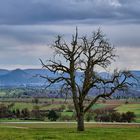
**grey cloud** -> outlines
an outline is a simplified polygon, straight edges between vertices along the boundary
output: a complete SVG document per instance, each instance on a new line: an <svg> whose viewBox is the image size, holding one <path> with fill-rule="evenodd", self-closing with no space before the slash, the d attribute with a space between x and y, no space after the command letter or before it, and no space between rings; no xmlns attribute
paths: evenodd
<svg viewBox="0 0 140 140"><path fill-rule="evenodd" d="M133 55L137 54L137 58L139 61L139 55L140 41L139 37L140 29L140 7L139 9L140 1L138 0L76 0L0 0L0 66L7 65L25 65L38 65L38 58L50 58L51 51L47 45L52 43L56 35L60 34L64 36L67 40L71 40L71 36L75 30L75 26L78 26L80 35L88 34L100 27L110 40L117 48L122 50L118 52L123 56L123 51L129 54L129 55L125 54L125 58L121 57L120 61L124 62L119 64L119 66L128 65L132 65L125 61L130 61L129 56L131 51L134 49ZM135 61L136 57L131 57L131 63ZM138 68L138 61L136 61L134 68Z"/></svg>
<svg viewBox="0 0 140 140"><path fill-rule="evenodd" d="M1 24L0 29L0 40L2 40L1 44L0 44L2 47L2 43L5 39L7 45L7 38L9 43L12 41L14 42L10 44L13 45L13 43L18 45L20 44L24 45L29 44L46 44L46 46L49 42L54 33L54 32L50 30L50 29L46 27L48 26L20 26L16 25L12 26L2 26Z"/></svg>
<svg viewBox="0 0 140 140"><path fill-rule="evenodd" d="M0 67L4 66L8 68L8 63L10 68L13 67L19 66L23 68L29 66L34 66L39 67L41 66L38 60L38 58L43 58L43 60L49 59L52 55L50 54L52 53L47 44L52 44L52 43L55 38L56 34L64 35L64 38L69 41L71 40L71 36L75 31L75 26L73 25L62 24L60 25L36 25L38 26L26 25L16 25L0 26ZM102 25L100 26L103 31L110 40L111 44L112 42L118 50L118 54L120 58L114 66L115 67L117 66L121 68L125 66L126 68L130 67L132 70L132 65L134 69L140 69L139 64L139 58L140 60L139 54L140 42L139 37L140 29L140 25L134 25L136 24L132 25ZM95 31L98 27L98 25L79 24L78 27L80 36L81 35L91 35L92 31ZM138 57L133 57L136 56Z"/></svg>
<svg viewBox="0 0 140 140"><path fill-rule="evenodd" d="M70 41L71 39L71 35L74 34L75 29L75 25L72 25L63 24L59 25L11 25L6 25L0 26L0 50L2 51L6 50L11 51L18 51L23 50L23 48L27 49L29 48L34 49L34 46L48 45L52 44L55 39L56 35L64 35L65 39ZM84 24L77 24L79 29L79 34L82 35L91 34L91 32L96 30L100 27L114 45L119 47L123 46L134 47L140 47L139 32L140 34L140 25L130 24L132 25L106 25L102 24L98 25Z"/></svg>
<svg viewBox="0 0 140 140"><path fill-rule="evenodd" d="M103 19L105 21L109 23L112 20L120 20L120 22L130 21L134 23L137 18L137 22L139 22L138 18L140 14L140 10L139 7L140 3L139 0L108 0L58 0L50 0L27 0L29 1L21 0L3 0L1 1L0 10L0 24L41 24L45 23L62 21L73 20L77 20L82 21L90 19L94 19L92 23L96 23L99 19Z"/></svg>
<svg viewBox="0 0 140 140"><path fill-rule="evenodd" d="M115 46L121 47L122 46L129 47L133 48L138 47L140 48L140 42L139 38L140 34L140 25L138 24L134 25L136 24L126 24L124 25L103 25L102 28L103 26L103 30L107 35L107 36Z"/></svg>

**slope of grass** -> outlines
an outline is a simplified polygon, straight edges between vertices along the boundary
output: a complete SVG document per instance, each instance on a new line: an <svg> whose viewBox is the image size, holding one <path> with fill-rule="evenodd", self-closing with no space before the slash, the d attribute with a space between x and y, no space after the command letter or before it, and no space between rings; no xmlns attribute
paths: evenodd
<svg viewBox="0 0 140 140"><path fill-rule="evenodd" d="M13 107L11 108L14 109L20 109L20 110L25 108L29 108L27 109L31 110L33 109L33 104L31 103L15 103Z"/></svg>

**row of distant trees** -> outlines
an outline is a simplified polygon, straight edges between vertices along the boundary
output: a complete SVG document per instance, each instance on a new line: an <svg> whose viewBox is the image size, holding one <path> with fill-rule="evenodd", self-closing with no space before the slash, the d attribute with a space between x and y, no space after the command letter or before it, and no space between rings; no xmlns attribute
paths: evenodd
<svg viewBox="0 0 140 140"><path fill-rule="evenodd" d="M134 113L133 112L129 112L129 111L125 113L112 112L101 114L97 114L94 119L96 120L94 121L105 122L129 122L129 123L135 120L135 116L136 117Z"/></svg>
<svg viewBox="0 0 140 140"><path fill-rule="evenodd" d="M51 121L56 121L58 119L63 121L65 120L69 121L70 120L75 120L75 115L70 116L66 115L62 116L61 115L62 110L57 111L55 110L39 110L39 107L37 106L33 106L35 107L31 110L27 109L29 108L19 109L11 109L7 106L6 106L3 104L1 104L0 107L0 118L6 119L4 118L11 119L15 119L30 120L42 120L42 121L46 119L50 120Z"/></svg>
<svg viewBox="0 0 140 140"><path fill-rule="evenodd" d="M66 109L65 105L60 106L60 107L53 110L40 110L39 106L36 104L38 104L38 100L34 100L35 105L34 105L32 110L27 109L29 108L17 109L13 109L14 103L12 103L8 105L4 104L0 104L0 118L5 118L12 119L12 118L16 119L37 120L45 120L47 118L51 121L56 121L57 119L64 120L75 120L75 114L74 112L72 116L64 115L62 117L61 112L62 112ZM66 112L71 112L69 111L73 112L73 106L69 105L68 106L68 110L67 108Z"/></svg>
<svg viewBox="0 0 140 140"><path fill-rule="evenodd" d="M6 118L13 119L11 118L29 120L29 119L36 120L43 120L47 118L51 121L55 121L59 119L60 120L65 121L76 120L76 116L75 112L72 111L72 109L67 110L69 113L69 111L73 112L73 114L72 116L68 115L61 115L61 111L62 113L65 108L63 105L59 110L41 110L40 111L39 106L35 105L32 110L30 110L26 108L20 110L18 109L11 109L13 105L13 104L8 105L0 104L0 118ZM119 113L111 109L109 110L98 110L94 111L94 115L92 112L87 113L86 117L85 115L85 120L88 121L94 120L100 122L130 122L134 121L136 116L135 115L133 112Z"/></svg>
<svg viewBox="0 0 140 140"><path fill-rule="evenodd" d="M3 105L5 104L0 104L0 118L9 118L13 119L11 118L26 119L32 119L30 118L35 119L41 119L45 118L47 113L46 112L42 112L40 111L38 106L33 106L35 107L31 110L27 109L29 108L19 109L12 109L11 106L7 105L9 106Z"/></svg>

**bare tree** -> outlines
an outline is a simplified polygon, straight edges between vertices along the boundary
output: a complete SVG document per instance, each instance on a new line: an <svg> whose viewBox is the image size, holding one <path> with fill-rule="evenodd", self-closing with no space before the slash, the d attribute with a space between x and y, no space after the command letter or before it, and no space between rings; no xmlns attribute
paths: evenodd
<svg viewBox="0 0 140 140"><path fill-rule="evenodd" d="M81 37L78 36L78 31L76 28L76 34L72 36L72 40L69 44L60 36L58 36L52 47L55 51L55 56L53 60L48 60L45 64L41 59L42 66L57 75L55 78L47 76L40 76L47 80L50 87L52 84L61 82L63 83L62 88L66 90L67 88L67 94L70 94L72 97L76 113L77 119L77 131L84 131L84 116L87 111L101 98L105 99L110 98L111 95L117 91L127 89L130 84L127 79L133 77L129 71L119 71L115 70L113 74L112 74L106 78L102 76L96 71L98 66L105 69L109 66L116 56L114 52L114 48L108 41L105 37L100 30L92 34L91 39L85 36ZM86 102L90 92L92 92L92 88L99 92L87 102ZM77 79L78 74L78 70L80 74L80 83Z"/></svg>

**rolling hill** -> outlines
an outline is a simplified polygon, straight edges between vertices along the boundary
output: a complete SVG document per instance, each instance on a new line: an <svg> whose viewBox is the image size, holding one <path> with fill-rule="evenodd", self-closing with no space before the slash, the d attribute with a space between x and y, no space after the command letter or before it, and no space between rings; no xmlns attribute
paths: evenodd
<svg viewBox="0 0 140 140"><path fill-rule="evenodd" d="M44 81L43 79L36 76L37 72L37 70L25 70L17 69L15 70L9 71L8 73L4 74L0 74L0 86L17 86L15 87L20 86L30 86L28 85L32 86L31 85L35 86L37 85L39 86L40 84L41 86ZM41 69L39 74L42 74L41 71L42 73Z"/></svg>
<svg viewBox="0 0 140 140"><path fill-rule="evenodd" d="M11 71L2 69L0 69L0 86L40 86L44 84L45 82L45 80L36 75L43 75L43 76L47 75L51 77L57 76L55 75L51 72L49 70L43 69L23 69L25 70L20 69L16 69ZM138 81L138 86L136 87L135 88L140 91L140 71L132 71L133 75L137 78L139 82ZM81 83L80 82L80 79L82 74L80 73L82 72L76 72L77 78L77 82ZM99 74L101 75L101 76L106 78L107 76L108 78L109 73L103 72ZM133 80L130 82L134 82Z"/></svg>
<svg viewBox="0 0 140 140"><path fill-rule="evenodd" d="M9 70L4 69L0 69L0 76L3 75L7 74L8 72L9 74Z"/></svg>

